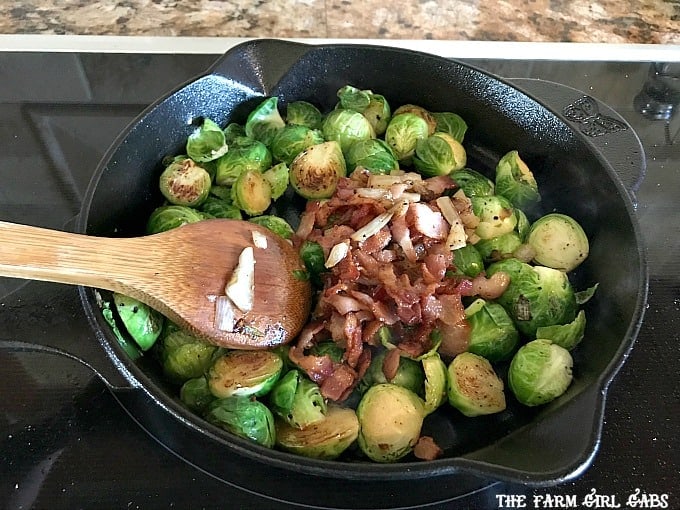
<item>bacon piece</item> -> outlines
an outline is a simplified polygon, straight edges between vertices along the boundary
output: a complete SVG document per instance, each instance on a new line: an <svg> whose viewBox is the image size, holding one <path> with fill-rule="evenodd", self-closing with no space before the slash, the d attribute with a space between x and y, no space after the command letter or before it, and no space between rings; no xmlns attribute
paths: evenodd
<svg viewBox="0 0 680 510"><path fill-rule="evenodd" d="M302 349L296 346L292 346L288 352L289 359L296 365L305 372L312 381L319 383L323 382L334 373L334 364L330 356L326 355L321 356L311 355L305 355Z"/></svg>
<svg viewBox="0 0 680 510"><path fill-rule="evenodd" d="M401 354L398 348L387 350L387 351L383 360L382 371L387 381L390 382L396 377L398 370L400 362Z"/></svg>
<svg viewBox="0 0 680 510"><path fill-rule="evenodd" d="M411 203L406 216L407 223L420 233L430 238L438 240L445 240L449 231L449 226L440 211L434 211L429 205L422 203Z"/></svg>
<svg viewBox="0 0 680 510"><path fill-rule="evenodd" d="M442 336L442 341L438 351L442 356L452 358L461 353L466 351L469 345L470 335L470 327L468 322L464 320L452 325L443 323L439 323L439 330Z"/></svg>
<svg viewBox="0 0 680 510"><path fill-rule="evenodd" d="M321 393L324 397L334 401L339 402L346 399L354 386L358 376L355 370L345 364L337 364L335 368L329 376L324 379L319 385Z"/></svg>
<svg viewBox="0 0 680 510"><path fill-rule="evenodd" d="M426 188L434 194L438 196L442 195L446 191L450 189L455 189L457 186L456 182L448 175L444 175L440 176L437 176L425 179L423 182Z"/></svg>
<svg viewBox="0 0 680 510"><path fill-rule="evenodd" d="M444 452L435 442L433 438L429 436L421 436L415 446L413 452L416 458L423 460L434 460L442 456Z"/></svg>
<svg viewBox="0 0 680 510"><path fill-rule="evenodd" d="M405 216L399 216L393 217L391 225L391 230L393 238L403 251L406 258L411 262L416 262L417 256L412 242L411 235Z"/></svg>
<svg viewBox="0 0 680 510"><path fill-rule="evenodd" d="M351 367L355 367L363 350L362 332L359 320L354 312L350 312L345 315L345 323L343 329L343 334L346 344L346 348L344 356L344 361Z"/></svg>
<svg viewBox="0 0 680 510"><path fill-rule="evenodd" d="M485 299L495 299L501 296L508 286L510 282L510 278L507 273L500 271L487 278L483 275L478 275L471 280L469 288L461 291L461 294L467 296L479 296Z"/></svg>

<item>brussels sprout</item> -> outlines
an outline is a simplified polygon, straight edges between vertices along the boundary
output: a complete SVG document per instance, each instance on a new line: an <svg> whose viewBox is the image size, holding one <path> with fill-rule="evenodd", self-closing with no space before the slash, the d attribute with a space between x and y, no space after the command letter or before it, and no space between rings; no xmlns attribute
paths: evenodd
<svg viewBox="0 0 680 510"><path fill-rule="evenodd" d="M336 459L357 439L359 431L359 422L354 410L337 406L329 406L328 411L323 420L314 423L302 429L292 426L281 419L276 421L276 444L283 450L307 457L330 460Z"/></svg>
<svg viewBox="0 0 680 510"><path fill-rule="evenodd" d="M417 115L412 113L404 113L399 115L394 115L387 126L384 137L385 141L392 149L398 160L402 162L409 162L414 154L418 140L427 138L429 135L429 127L427 122Z"/></svg>
<svg viewBox="0 0 680 510"><path fill-rule="evenodd" d="M529 342L521 347L512 359L508 372L508 385L518 401L527 406L535 406L547 403L562 395L571 384L573 360L569 352L564 348L545 339L538 339Z"/></svg>
<svg viewBox="0 0 680 510"><path fill-rule="evenodd" d="M118 293L113 293L113 301L119 316L126 330L135 341L142 351L146 351L151 348L158 338L162 330L164 318L161 314L147 305L134 298Z"/></svg>
<svg viewBox="0 0 680 510"><path fill-rule="evenodd" d="M512 204L506 199L500 196L474 196L470 198L474 214L481 220L474 232L482 239L489 239L513 231L517 225L517 221Z"/></svg>
<svg viewBox="0 0 680 510"><path fill-rule="evenodd" d="M352 172L356 167L360 166L368 170L374 174L386 174L391 171L399 169L399 164L395 155L391 148L385 141L376 138L359 141L351 145L345 156L347 166Z"/></svg>
<svg viewBox="0 0 680 510"><path fill-rule="evenodd" d="M346 165L340 144L336 141L328 141L311 147L299 154L291 164L289 172L290 183L298 194L307 199L316 199L327 198L333 195L337 186L338 180L346 175Z"/></svg>
<svg viewBox="0 0 680 510"><path fill-rule="evenodd" d="M531 224L528 219L525 213L521 209L515 208L515 214L517 218L517 224L515 228L521 242L525 243L527 239L531 226Z"/></svg>
<svg viewBox="0 0 680 510"><path fill-rule="evenodd" d="M225 141L227 145L231 145L237 138L246 137L245 127L239 124L235 123L230 123L224 128Z"/></svg>
<svg viewBox="0 0 680 510"><path fill-rule="evenodd" d="M215 398L210 391L207 380L204 376L188 379L180 389L180 399L185 406L192 411L198 414L203 414L211 403Z"/></svg>
<svg viewBox="0 0 680 510"><path fill-rule="evenodd" d="M283 376L274 386L269 396L269 402L272 410L291 426L301 429L305 428L324 419L327 411L327 407L318 385L307 378L298 369L292 369Z"/></svg>
<svg viewBox="0 0 680 510"><path fill-rule="evenodd" d="M448 398L450 404L466 416L472 417L497 413L502 411L506 408L506 404L502 381L495 372L489 361L483 357L470 352L463 352L455 357L448 368L449 379Z"/></svg>
<svg viewBox="0 0 680 510"><path fill-rule="evenodd" d="M482 239L474 245L485 262L492 262L512 257L514 253L522 244L519 236L515 230L489 239Z"/></svg>
<svg viewBox="0 0 680 510"><path fill-rule="evenodd" d="M440 355L436 352L424 357L421 361L425 377L424 385L425 395L424 407L426 414L429 414L442 405L447 399L447 386L448 382L446 365L441 359Z"/></svg>
<svg viewBox="0 0 680 510"><path fill-rule="evenodd" d="M468 168L464 168L451 174L451 178L457 183L467 197L481 197L494 195L495 189L494 183L489 178L478 172Z"/></svg>
<svg viewBox="0 0 680 510"><path fill-rule="evenodd" d="M263 101L251 111L245 124L245 131L247 136L261 142L267 146L269 146L277 132L285 126L285 122L282 118L278 109L278 97L269 97Z"/></svg>
<svg viewBox="0 0 680 510"><path fill-rule="evenodd" d="M244 137L235 140L230 147L230 150L216 161L216 171L215 180L216 184L226 186L232 185L243 172L250 171L255 171L264 172L272 166L272 156L270 150L262 142Z"/></svg>
<svg viewBox="0 0 680 510"><path fill-rule="evenodd" d="M354 87L348 85L341 88L337 94L340 100L339 106L344 109L353 110L362 114L369 122L373 128L376 135L380 135L384 133L391 116L391 109L387 101L383 95L375 94L369 90L360 90Z"/></svg>
<svg viewBox="0 0 680 510"><path fill-rule="evenodd" d="M573 321L567 324L542 327L537 328L536 335L537 339L545 339L549 340L554 344L558 345L570 351L572 350L580 343L584 336L586 324L586 318L584 310L580 310Z"/></svg>
<svg viewBox="0 0 680 510"><path fill-rule="evenodd" d="M550 213L538 219L532 224L527 237L527 242L532 248L535 254L534 261L538 264L568 272L580 265L587 257L589 253L589 240L579 223L569 216L558 213Z"/></svg>
<svg viewBox="0 0 680 510"><path fill-rule="evenodd" d="M399 107L394 111L393 116L395 117L402 114L412 114L417 116L424 120L427 124L428 128L427 136L431 135L435 132L437 123L433 115L426 109L420 106L411 104L406 104Z"/></svg>
<svg viewBox="0 0 680 510"><path fill-rule="evenodd" d="M245 397L229 397L215 400L210 404L205 415L207 421L236 435L253 441L265 447L271 448L275 445L276 434L274 418L270 410L261 402Z"/></svg>
<svg viewBox="0 0 680 510"><path fill-rule="evenodd" d="M155 209L150 216L146 226L147 233L152 234L163 232L179 227L186 224L204 220L205 216L197 210L184 206L167 205L169 206L161 206Z"/></svg>
<svg viewBox="0 0 680 510"><path fill-rule="evenodd" d="M181 384L190 379L203 376L213 362L213 357L218 351L217 347L202 340L183 330L173 329L162 337L160 356L164 374L170 381Z"/></svg>
<svg viewBox="0 0 680 510"><path fill-rule="evenodd" d="M371 363L362 380L362 388L367 388L376 384L387 383L391 383L408 389L419 396L423 394L424 384L424 373L421 363L409 358L402 356L399 357L399 364L395 375L392 379L388 380L384 373L383 367L387 351L382 351L372 358Z"/></svg>
<svg viewBox="0 0 680 510"><path fill-rule="evenodd" d="M369 122L362 114L352 110L337 109L329 113L323 121L321 130L325 139L329 141L337 141L343 153L347 151L352 144L357 141L376 137L375 131Z"/></svg>
<svg viewBox="0 0 680 510"><path fill-rule="evenodd" d="M328 270L325 266L325 256L322 248L316 241L304 241L299 250L300 257L304 264L306 269L309 274L311 283L317 287L322 287L321 275Z"/></svg>
<svg viewBox="0 0 680 510"><path fill-rule="evenodd" d="M228 149L226 142L225 135L221 127L209 118L205 118L200 128L196 129L187 139L186 148L187 155L193 160L197 162L206 162L214 160L226 153Z"/></svg>
<svg viewBox="0 0 680 510"><path fill-rule="evenodd" d="M282 218L272 215L264 215L248 219L251 222L260 225L279 235L285 239L291 239L294 234L294 231L290 225Z"/></svg>
<svg viewBox="0 0 680 510"><path fill-rule="evenodd" d="M533 266L515 259L507 259L491 264L487 269L487 275L491 276L497 272L502 271L510 275L510 282L506 290L496 301L506 309L520 333L535 339L537 327L550 326L569 323L575 319L577 308L575 294L566 274L561 271L541 266Z"/></svg>
<svg viewBox="0 0 680 510"><path fill-rule="evenodd" d="M425 414L425 410L423 402L415 393L401 386L390 384L378 384L369 388L362 398L357 408L357 415L360 425L360 431L358 437L358 444L362 452L373 461L384 463L394 462L411 452L419 438Z"/></svg>
<svg viewBox="0 0 680 510"><path fill-rule="evenodd" d="M427 138L418 140L416 147L413 163L417 171L423 175L430 176L447 175L454 171L462 169L465 165L467 161L466 152L462 145L447 133L437 132Z"/></svg>
<svg viewBox="0 0 680 510"><path fill-rule="evenodd" d="M186 206L198 206L207 198L212 181L209 173L190 159L184 159L184 160L173 162L163 171L159 179L160 185L160 190L164 197L172 204Z"/></svg>
<svg viewBox="0 0 680 510"><path fill-rule="evenodd" d="M340 100L339 104L339 108L353 110L362 113L368 106L370 104L372 92L369 90L360 90L357 88L350 85L345 85L337 91L337 96Z"/></svg>
<svg viewBox="0 0 680 510"><path fill-rule="evenodd" d="M260 350L256 351L244 350L234 350L217 357L208 370L208 382L211 393L218 398L223 398L233 396L262 396L269 392L279 378L283 365L282 359L275 352Z"/></svg>
<svg viewBox="0 0 680 510"><path fill-rule="evenodd" d="M471 277L475 277L484 270L484 263L481 255L474 245L468 244L465 246L457 249L453 251L454 259L454 265L456 269L456 274L462 274Z"/></svg>
<svg viewBox="0 0 680 510"><path fill-rule="evenodd" d="M142 356L142 352L137 345L123 334L119 328L113 313L110 302L102 300L100 295L98 292L96 295L97 302L101 309L103 317L109 325L119 344L130 358L134 360L138 359Z"/></svg>
<svg viewBox="0 0 680 510"><path fill-rule="evenodd" d="M468 127L463 118L457 114L449 112L433 112L432 115L436 122L436 126L435 128L436 132L443 132L447 133L460 143L463 143L464 137Z"/></svg>
<svg viewBox="0 0 680 510"><path fill-rule="evenodd" d="M328 341L322 341L314 345L310 350L310 354L318 356L329 356L332 361L337 362L341 362L344 354L344 349L339 346L335 341L330 340Z"/></svg>
<svg viewBox="0 0 680 510"><path fill-rule="evenodd" d="M495 183L496 194L503 196L509 200L517 208L524 209L536 204L540 201L540 196L534 175L525 163L519 156L517 151L511 151L502 157L498 163L496 168Z"/></svg>
<svg viewBox="0 0 680 510"><path fill-rule="evenodd" d="M201 212L208 214L212 217L216 218L233 219L242 219L242 215L240 209L231 202L231 200L227 201L210 195L200 207Z"/></svg>
<svg viewBox="0 0 680 510"><path fill-rule="evenodd" d="M295 101L288 104L286 108L286 116L285 120L287 124L305 126L311 129L320 129L323 120L323 116L319 109L314 105L305 101Z"/></svg>
<svg viewBox="0 0 680 510"><path fill-rule="evenodd" d="M582 305L588 302L594 295L599 286L598 282L592 286L582 291L575 292L576 302L578 305Z"/></svg>
<svg viewBox="0 0 680 510"><path fill-rule="evenodd" d="M232 197L234 204L241 209L247 214L252 216L264 213L271 206L271 187L261 172L254 170L247 170L239 175L232 188Z"/></svg>
<svg viewBox="0 0 680 510"><path fill-rule="evenodd" d="M305 126L297 125L287 125L276 133L271 143L271 150L273 158L278 161L283 162L289 165L298 154L309 147L325 141L321 131L317 130L313 130Z"/></svg>
<svg viewBox="0 0 680 510"><path fill-rule="evenodd" d="M482 299L478 299L466 308L467 321L470 326L470 333L468 351L480 355L492 362L502 361L509 358L519 341L519 335L512 320L502 306L496 303L486 301Z"/></svg>

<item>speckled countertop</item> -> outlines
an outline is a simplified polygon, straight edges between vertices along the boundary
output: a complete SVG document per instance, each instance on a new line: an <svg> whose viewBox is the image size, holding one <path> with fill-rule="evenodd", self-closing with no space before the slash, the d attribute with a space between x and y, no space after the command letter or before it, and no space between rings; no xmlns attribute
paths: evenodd
<svg viewBox="0 0 680 510"><path fill-rule="evenodd" d="M69 0L0 0L0 34L42 34L256 37L307 38L433 39L438 40L569 42L680 44L680 0L360 0L201 0L186 2L175 0L129 0L107 1Z"/></svg>

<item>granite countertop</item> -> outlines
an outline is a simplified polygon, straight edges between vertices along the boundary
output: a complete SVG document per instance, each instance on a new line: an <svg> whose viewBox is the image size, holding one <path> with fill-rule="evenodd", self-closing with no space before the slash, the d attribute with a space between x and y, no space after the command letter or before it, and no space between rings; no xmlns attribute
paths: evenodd
<svg viewBox="0 0 680 510"><path fill-rule="evenodd" d="M311 38L428 39L441 40L569 42L608 43L679 44L680 40L680 0L501 0L490 2L475 0L390 0L229 0L198 0L190 3L173 0L121 0L114 2L79 0L11 0L3 2L3 14L0 18L0 34L40 34L252 37Z"/></svg>

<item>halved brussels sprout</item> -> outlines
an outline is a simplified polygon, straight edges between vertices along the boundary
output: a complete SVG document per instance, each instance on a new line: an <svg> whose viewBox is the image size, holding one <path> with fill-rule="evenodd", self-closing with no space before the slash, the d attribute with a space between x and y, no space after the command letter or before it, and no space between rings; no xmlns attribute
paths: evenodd
<svg viewBox="0 0 680 510"><path fill-rule="evenodd" d="M260 171L252 170L247 170L241 174L233 185L232 190L232 199L235 205L247 214L251 216L259 215L265 212L270 206L272 201L271 188L268 182Z"/></svg>
<svg viewBox="0 0 680 510"><path fill-rule="evenodd" d="M97 291L96 296L97 302L102 312L103 317L109 325L119 344L131 359L136 360L142 356L142 352L135 342L122 333L116 321L111 305L111 303L102 299L100 294Z"/></svg>
<svg viewBox="0 0 680 510"><path fill-rule="evenodd" d="M321 394L319 386L305 376L298 369L291 369L274 385L269 396L270 405L272 410L291 426L301 429L324 419L327 411L326 401Z"/></svg>
<svg viewBox="0 0 680 510"><path fill-rule="evenodd" d="M474 196L470 198L474 214L481 220L474 232L482 239L489 239L513 231L517 225L517 221L512 204L506 199L500 196Z"/></svg>
<svg viewBox="0 0 680 510"><path fill-rule="evenodd" d="M283 361L276 353L269 351L234 350L220 356L215 359L208 371L208 383L211 391L216 397L221 398L233 396L262 396L269 392L278 380L283 366Z"/></svg>
<svg viewBox="0 0 680 510"><path fill-rule="evenodd" d="M508 385L518 401L527 406L535 406L547 403L562 395L571 384L573 360L569 352L564 348L545 339L538 339L529 342L521 347L511 361L508 373Z"/></svg>
<svg viewBox="0 0 680 510"><path fill-rule="evenodd" d="M290 183L298 194L307 199L316 199L327 198L333 195L337 186L338 180L346 175L346 165L340 144L336 141L328 141L311 147L299 154L291 164L289 171Z"/></svg>
<svg viewBox="0 0 680 510"><path fill-rule="evenodd" d="M181 384L190 379L200 377L204 375L212 363L213 358L218 351L217 347L204 341L181 329L172 328L163 334L160 352L161 362L165 376L172 382Z"/></svg>
<svg viewBox="0 0 680 510"><path fill-rule="evenodd" d="M512 257L514 252L523 245L517 232L513 231L488 239L482 239L474 245L485 262L493 262Z"/></svg>
<svg viewBox="0 0 680 510"><path fill-rule="evenodd" d="M241 137L236 139L232 144L229 151L224 155L216 160L216 171L215 180L216 184L224 186L231 186L238 178L243 173L247 171L255 171L264 172L272 166L272 156L270 151L265 144L259 141L245 137Z"/></svg>
<svg viewBox="0 0 680 510"><path fill-rule="evenodd" d="M278 97L269 97L263 101L250 112L245 124L245 132L247 136L261 142L267 146L269 146L277 132L285 126L285 122L282 118L278 109Z"/></svg>
<svg viewBox="0 0 680 510"><path fill-rule="evenodd" d="M119 293L113 293L113 301L119 316L123 323L124 327L140 348L145 351L151 348L161 334L165 317L158 312L147 305L136 299Z"/></svg>
<svg viewBox="0 0 680 510"><path fill-rule="evenodd" d="M439 132L443 132L447 133L460 143L463 143L464 137L468 127L467 124L461 116L457 114L449 112L432 112L431 114L436 122L436 126L435 130Z"/></svg>
<svg viewBox="0 0 680 510"><path fill-rule="evenodd" d="M397 370L393 378L388 380L384 372L383 368L387 351L381 351L371 359L371 363L361 382L362 388L366 389L376 384L389 383L404 387L408 389L419 396L423 395L425 377L421 363L407 357L400 356Z"/></svg>
<svg viewBox="0 0 680 510"><path fill-rule="evenodd" d="M456 274L463 274L470 277L475 277L484 270L484 263L481 255L474 245L468 244L465 246L457 249L453 251L454 259L454 265L456 269Z"/></svg>
<svg viewBox="0 0 680 510"><path fill-rule="evenodd" d="M242 219L241 210L233 204L231 200L224 200L215 196L209 196L203 203L200 208L201 212L208 214L212 217L216 218L233 219Z"/></svg>
<svg viewBox="0 0 680 510"><path fill-rule="evenodd" d="M429 414L442 405L447 399L447 389L448 383L447 368L439 354L435 352L423 357L421 361L425 377L424 386L425 392L424 407L426 414Z"/></svg>
<svg viewBox="0 0 680 510"><path fill-rule="evenodd" d="M370 103L372 92L369 90L361 90L350 85L345 85L338 90L336 94L339 99L339 107L343 109L347 109L356 111L362 113L365 108L367 108Z"/></svg>
<svg viewBox="0 0 680 510"><path fill-rule="evenodd" d="M276 444L283 450L307 457L330 460L336 459L357 439L359 431L359 422L353 409L336 406L329 406L328 411L324 419L301 429L291 425L282 420L276 420Z"/></svg>
<svg viewBox="0 0 680 510"><path fill-rule="evenodd" d="M287 124L305 126L311 129L320 129L323 118L323 116L319 109L314 105L305 101L295 101L288 104L286 108L286 116L285 120Z"/></svg>
<svg viewBox="0 0 680 510"><path fill-rule="evenodd" d="M384 137L385 141L392 149L395 155L400 162L410 162L414 154L418 140L427 138L430 134L428 123L421 117L412 113L401 113L403 114L393 116L386 129Z"/></svg>
<svg viewBox="0 0 680 510"><path fill-rule="evenodd" d="M419 139L416 145L415 154L413 159L413 163L417 171L426 176L430 176L447 175L454 171L463 169L467 161L466 151L462 145L447 133L441 132L436 132L428 137L423 139Z"/></svg>
<svg viewBox="0 0 680 510"><path fill-rule="evenodd" d="M285 239L290 239L294 236L294 231L290 225L282 218L272 215L264 215L255 217L249 219L250 222L260 225L279 235Z"/></svg>
<svg viewBox="0 0 680 510"><path fill-rule="evenodd" d="M329 270L325 267L325 256L322 248L317 242L308 240L303 242L299 249L299 254L309 275L310 282L317 287L321 287L322 285L321 274Z"/></svg>
<svg viewBox="0 0 680 510"><path fill-rule="evenodd" d="M472 417L497 413L502 411L506 408L506 404L502 380L498 376L488 360L481 356L470 352L463 352L455 357L448 368L449 379L448 398L450 404L466 416Z"/></svg>
<svg viewBox="0 0 680 510"><path fill-rule="evenodd" d="M506 309L520 333L535 339L537 327L550 326L569 323L575 319L577 309L577 305L574 291L566 274L562 271L540 266L533 266L512 258L491 264L487 269L487 275L491 276L497 272L502 271L510 275L510 282L506 290L496 301Z"/></svg>
<svg viewBox="0 0 680 510"><path fill-rule="evenodd" d="M242 137L246 137L245 127L237 123L229 123L224 129L225 141L227 145L231 145L236 139Z"/></svg>
<svg viewBox="0 0 680 510"><path fill-rule="evenodd" d="M273 414L263 403L248 397L235 396L215 400L211 402L204 417L209 422L236 435L253 441L265 447L272 448L276 440L276 433Z"/></svg>
<svg viewBox="0 0 680 510"><path fill-rule="evenodd" d="M202 213L195 209L185 206L168 205L156 208L151 214L148 220L146 230L148 234L154 234L170 230L181 226L190 223L201 221L207 218Z"/></svg>
<svg viewBox="0 0 680 510"><path fill-rule="evenodd" d="M527 237L527 242L535 252L534 261L538 264L568 272L580 265L587 257L589 253L589 241L583 229L577 221L567 215L558 213L551 213L541 217L532 224Z"/></svg>
<svg viewBox="0 0 680 510"><path fill-rule="evenodd" d="M210 391L207 380L204 376L188 379L180 389L180 399L185 406L192 411L198 414L202 414L208 407L215 398Z"/></svg>
<svg viewBox="0 0 680 510"><path fill-rule="evenodd" d="M424 108L420 106L412 104L407 104L399 106L393 113L394 118L395 117L402 114L412 114L417 116L424 120L427 124L428 128L428 132L427 136L431 135L435 132L437 123L434 117L431 112Z"/></svg>
<svg viewBox="0 0 680 510"><path fill-rule="evenodd" d="M467 197L481 197L494 195L495 189L494 182L482 174L474 170L465 167L464 169L458 170L451 174L451 178L457 183Z"/></svg>
<svg viewBox="0 0 680 510"><path fill-rule="evenodd" d="M159 183L160 190L163 195L171 204L192 207L199 206L208 196L212 180L210 174L203 168L199 166L191 159L183 159L172 163L160 174Z"/></svg>
<svg viewBox="0 0 680 510"><path fill-rule="evenodd" d="M468 351L480 355L492 362L508 359L513 352L519 341L519 335L512 320L502 306L496 303L478 299L466 308L467 321L470 326L470 335Z"/></svg>
<svg viewBox="0 0 680 510"><path fill-rule="evenodd" d="M383 95L375 94L369 90L360 90L347 84L336 93L340 100L339 107L359 112L368 120L377 135L383 134L389 122L391 115L391 109L387 101Z"/></svg>
<svg viewBox="0 0 680 510"><path fill-rule="evenodd" d="M201 126L192 133L188 138L186 146L187 155L193 160L197 162L206 162L214 160L226 153L228 149L224 133L221 127L209 118L205 118Z"/></svg>
<svg viewBox="0 0 680 510"><path fill-rule="evenodd" d="M503 156L497 164L495 178L495 188L496 194L506 197L516 208L525 209L534 205L540 201L540 196L535 178L533 174L526 164L520 157L517 151L511 151Z"/></svg>
<svg viewBox="0 0 680 510"><path fill-rule="evenodd" d="M357 415L360 425L360 431L358 437L358 444L363 453L373 461L384 463L394 462L411 452L419 438L425 414L424 402L415 393L401 386L390 384L377 384L369 388L362 398L357 408Z"/></svg>
<svg viewBox="0 0 680 510"><path fill-rule="evenodd" d="M280 163L263 172L263 176L270 186L272 200L276 200L282 196L288 188L289 180L289 167L284 163Z"/></svg>
<svg viewBox="0 0 680 510"><path fill-rule="evenodd" d="M542 327L537 328L536 335L537 339L546 339L570 351L576 347L580 343L584 336L586 324L586 318L584 310L580 310L574 320L567 324Z"/></svg>
<svg viewBox="0 0 680 510"><path fill-rule="evenodd" d="M286 163L286 165L290 165L294 158L304 150L311 146L321 143L325 141L322 133L318 130L313 130L305 126L297 125L287 125L278 131L271 142L271 151L275 160Z"/></svg>
<svg viewBox="0 0 680 510"><path fill-rule="evenodd" d="M343 153L347 151L354 142L377 137L375 131L369 122L362 114L352 110L336 109L329 113L324 120L321 128L324 138L328 141L337 141Z"/></svg>
<svg viewBox="0 0 680 510"><path fill-rule="evenodd" d="M368 170L374 174L386 174L391 171L399 169L399 163L394 153L391 148L385 141L376 138L359 141L351 145L345 156L347 167L352 171L360 166Z"/></svg>

